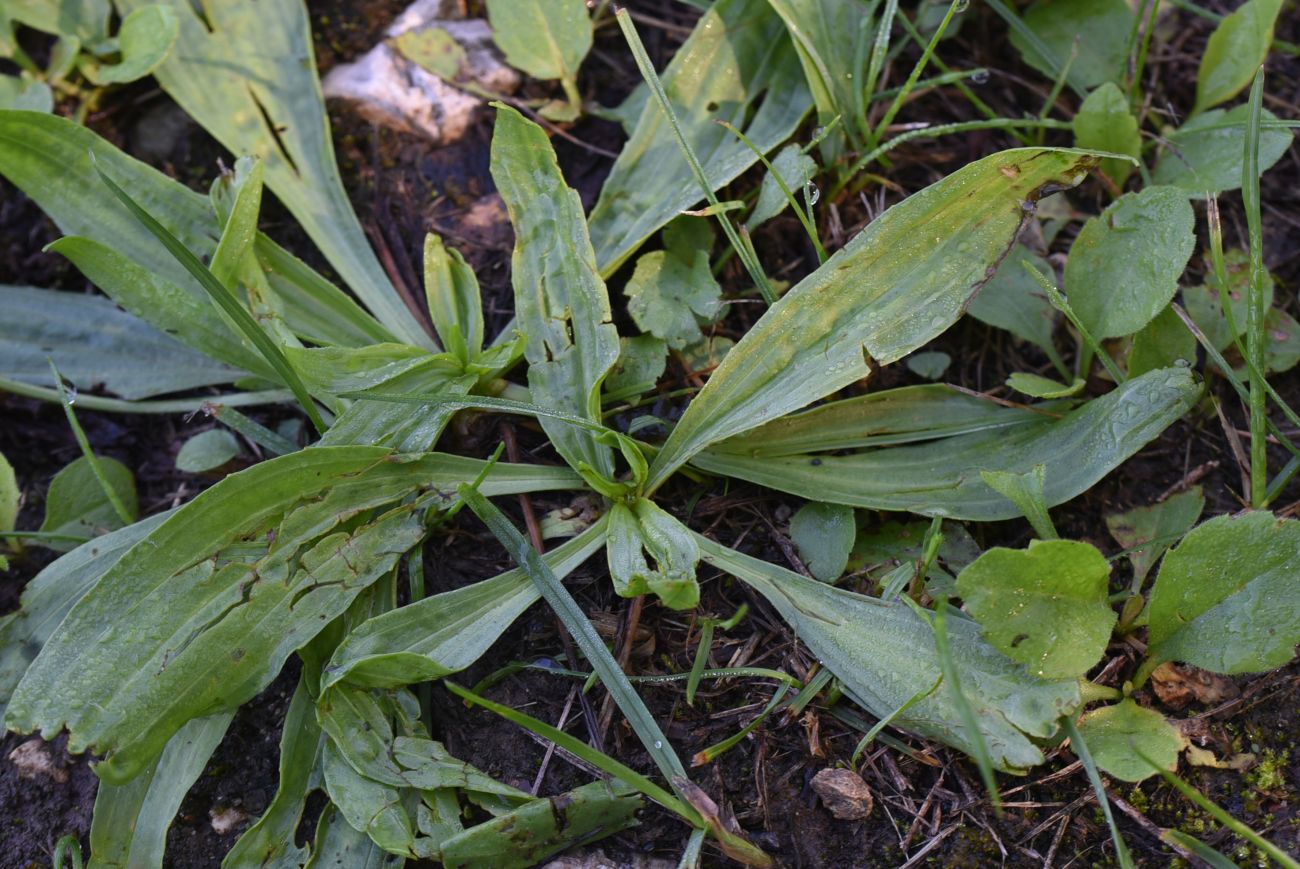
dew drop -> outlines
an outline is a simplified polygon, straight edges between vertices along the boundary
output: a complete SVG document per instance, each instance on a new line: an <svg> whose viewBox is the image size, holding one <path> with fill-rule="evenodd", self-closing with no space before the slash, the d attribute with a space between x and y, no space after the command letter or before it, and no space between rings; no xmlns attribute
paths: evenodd
<svg viewBox="0 0 1300 869"><path fill-rule="evenodd" d="M970 80L973 84L980 85L986 84L990 78L989 70L981 68L973 71L970 76Z"/></svg>
<svg viewBox="0 0 1300 869"><path fill-rule="evenodd" d="M965 12L969 7L969 0L958 0L954 5L954 13L959 14Z"/></svg>
<svg viewBox="0 0 1300 869"><path fill-rule="evenodd" d="M810 182L805 185L805 194L807 197L810 205L816 205L820 197L820 190L818 186Z"/></svg>
<svg viewBox="0 0 1300 869"><path fill-rule="evenodd" d="M656 740L654 744L656 749L662 749L663 745L662 741L660 740Z"/></svg>

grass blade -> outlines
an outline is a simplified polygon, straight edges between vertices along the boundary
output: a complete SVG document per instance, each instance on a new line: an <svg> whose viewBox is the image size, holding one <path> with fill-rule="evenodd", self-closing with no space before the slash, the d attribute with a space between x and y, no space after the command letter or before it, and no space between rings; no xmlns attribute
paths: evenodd
<svg viewBox="0 0 1300 869"><path fill-rule="evenodd" d="M1251 441L1251 503L1254 508L1262 509L1267 501L1267 423L1264 376L1266 342L1268 338L1265 322L1268 306L1268 300L1263 287L1263 245L1261 219L1259 143L1264 72L1262 65L1256 73L1250 94L1249 113L1242 166L1242 192L1248 226L1250 257L1250 277L1248 294L1246 348L1253 372L1249 384L1249 401Z"/></svg>
<svg viewBox="0 0 1300 869"><path fill-rule="evenodd" d="M327 428L307 389L278 346L257 323L251 315L198 258L178 239L147 212L96 163L95 168L101 179L140 223L146 227L199 283L280 376L293 393L318 432L323 434Z"/></svg>

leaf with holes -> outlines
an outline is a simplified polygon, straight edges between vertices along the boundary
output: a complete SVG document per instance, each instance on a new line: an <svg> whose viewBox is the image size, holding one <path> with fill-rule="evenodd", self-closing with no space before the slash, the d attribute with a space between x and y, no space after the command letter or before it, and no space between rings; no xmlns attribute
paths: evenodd
<svg viewBox="0 0 1300 869"><path fill-rule="evenodd" d="M1033 540L1026 551L998 547L988 550L962 571L957 579L957 591L982 627L984 636L998 649L1045 679L1062 679L1082 676L1102 657L1117 617L1107 601L1110 566L1100 552L1087 543L1061 540Z"/></svg>

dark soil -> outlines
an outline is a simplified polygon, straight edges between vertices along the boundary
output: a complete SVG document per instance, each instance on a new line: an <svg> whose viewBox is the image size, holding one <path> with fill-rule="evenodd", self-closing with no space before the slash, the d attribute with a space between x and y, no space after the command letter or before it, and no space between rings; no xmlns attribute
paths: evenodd
<svg viewBox="0 0 1300 869"><path fill-rule="evenodd" d="M900 732L868 751L859 770L876 797L875 813L865 821L835 821L809 786L818 770L847 764L862 733L832 715L822 695L796 720L775 714L716 762L692 770L692 776L780 866L820 867L1113 865L1114 849L1085 776L1067 749L1056 749L1031 777L999 779L1006 811L994 814L972 763L959 754ZM509 263L513 237L488 174L489 115L459 143L443 148L363 122L346 106L330 105L336 150L357 213L393 276L419 290L423 234L434 230L463 253L479 274L492 329L511 315ZM1178 714L1193 721L1197 742L1221 757L1253 752L1259 763L1247 773L1182 766L1180 773L1220 805L1290 852L1300 854L1300 723L1300 664L1236 681L1241 696L1210 708L1194 705ZM212 868L275 794L281 721L298 676L296 663L240 711L210 764L185 800L168 837L168 866ZM1116 552L1101 519L1196 482L1205 487L1207 516L1240 510L1241 475L1224 431L1211 410L1190 414L1091 491L1052 512L1061 534ZM84 758L66 756L62 736L47 746L52 772L23 780L8 755L32 737L9 734L0 745L0 869L49 865L56 839L75 834L86 848L96 780ZM455 755L518 787L556 794L592 777L522 729L433 688L434 733ZM223 151L151 84L115 93L88 122L100 134L200 190L214 178ZM115 416L82 410L78 415L98 453L120 459L136 473L143 515L185 502L215 479L180 473L173 464L181 442L213 424L205 418ZM663 504L726 543L796 569L781 530L797 502L745 484L681 485L665 490ZM736 629L716 635L709 660L717 666L764 666L809 679L818 664L763 599L729 577L704 570L699 616L727 616L746 603L751 613ZM775 685L735 679L703 684L692 708L679 683L644 683L639 690L683 759L737 731L764 708ZM51 477L80 453L59 407L0 393L0 451L14 464L25 499L18 527L37 528ZM1160 827L1187 831L1246 865L1263 860L1168 786L1153 779L1138 786L1113 783L1119 825L1140 866L1169 866L1177 857L1157 837ZM884 206L1011 141L994 132L908 144L893 154L890 183L834 202L842 243ZM997 17L974 5L957 38L943 44L942 56L955 67L986 65L994 73L979 95L1004 117L1036 112L1050 85L1016 61ZM40 250L59 233L26 198L0 180L0 281L88 293L90 286L66 261ZM1294 288L1300 284L1300 149L1294 149L1264 178L1266 262L1278 280L1278 300L1300 317ZM1032 351L968 318L932 343L955 360L949 379L997 395L1007 374L1046 364ZM318 0L310 4L321 71L366 49L404 4L395 0ZM512 566L468 511L425 552L429 591L451 589ZM483 688L494 699L589 738L576 680L529 668ZM670 612L647 600L628 668L635 676L689 671L698 641L697 615ZM564 648L550 612L538 604L457 681L472 686L512 663L564 665ZM583 145L555 138L562 168L589 208L612 162L595 150L618 151L623 135L615 124L588 117L568 131ZM1161 109L1185 117L1209 24L1183 15L1185 33L1150 61L1159 72ZM641 825L598 846L618 864L653 856L675 863L686 840L686 827L659 809L648 809ZM761 228L754 239L768 271L794 282L816 264L798 222L786 215ZM637 81L614 28L605 28L582 76L586 93L614 106ZM568 586L620 649L625 641L629 602L614 596L599 557L578 571ZM670 57L695 13L668 0L629 3L646 17L638 25L656 61ZM1282 117L1300 118L1300 60L1276 54L1270 61L1269 107ZM616 713L596 737L603 749L630 766L652 773L650 759ZM499 420L479 417L449 430L446 449L486 455L499 441ZM970 105L945 91L914 99L899 120L956 121L971 117ZM329 269L284 210L269 202L262 227L326 274ZM15 609L22 585L54 556L30 546L0 581L0 613ZM1024 546L1032 531L1020 520L972 527L982 545ZM1138 653L1117 643L1097 680L1117 687L1136 670ZM739 337L758 313L753 306L733 305L719 333ZM526 459L553 461L537 431L516 422ZM1244 239L1244 219L1232 196L1223 197L1228 245ZM1211 384L1233 426L1246 429L1242 409L1221 382ZM900 364L879 373L872 389L920 382ZM1104 193L1092 180L1070 195L1081 209L1097 209ZM1300 404L1300 374L1293 370L1274 384L1293 405ZM1293 483L1276 504L1279 513L1300 513L1300 485ZM1284 14L1278 37L1300 42L1300 16ZM222 836L211 821L224 810L246 818ZM734 260L722 274L729 291L747 283ZM690 372L677 369L661 384L665 393L687 385ZM605 695L598 688L589 695L591 717L601 719ZM910 51L887 73L896 84L912 64ZM281 409L253 415L272 424L289 412ZM655 413L670 417L681 409L664 399ZM501 501L519 525L523 518L513 498ZM723 855L706 849L706 865L726 865ZM735 185L742 192L761 176L755 171ZM566 502L538 498L538 512ZM1160 709L1160 701L1140 691L1139 700Z"/></svg>

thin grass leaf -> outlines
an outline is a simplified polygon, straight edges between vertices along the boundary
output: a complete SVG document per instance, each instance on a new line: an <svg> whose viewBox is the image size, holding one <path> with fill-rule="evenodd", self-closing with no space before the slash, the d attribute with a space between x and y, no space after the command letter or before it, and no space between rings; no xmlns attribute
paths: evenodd
<svg viewBox="0 0 1300 869"><path fill-rule="evenodd" d="M186 246L147 212L103 170L96 164L99 177L128 209L137 220L149 230L203 287L218 306L238 327L240 332L254 345L293 393L318 432L323 434L327 428L309 392L278 346L230 292Z"/></svg>
<svg viewBox="0 0 1300 869"><path fill-rule="evenodd" d="M49 360L49 366L60 395L62 409L84 458L90 468L104 495L113 508L124 527L136 521L138 509L128 509L117 489L108 479L98 457L94 452L73 408L75 397L70 394L53 360Z"/></svg>
<svg viewBox="0 0 1300 869"><path fill-rule="evenodd" d="M1268 336L1265 321L1269 303L1263 287L1264 282L1263 247L1260 189L1260 128L1264 74L1262 65L1256 72L1251 89L1242 168L1242 192L1248 226L1250 265L1246 333L1246 349L1253 373L1249 386L1249 425L1251 433L1251 500L1253 508L1262 509L1267 503L1267 459L1265 377L1264 367Z"/></svg>
<svg viewBox="0 0 1300 869"><path fill-rule="evenodd" d="M1134 863L1116 823L1111 809L1108 796L1097 767L1071 716L1067 716L1062 719L1062 727L1070 742L1071 749L1083 765L1111 835L1112 841L1115 845L1117 858L1122 869L1134 869Z"/></svg>
<svg viewBox="0 0 1300 869"><path fill-rule="evenodd" d="M663 775L671 781L675 777L686 777L685 769L658 724L643 703L579 606L543 559L500 510L476 490L462 485L459 496L487 526L537 586L539 591L560 618L625 716Z"/></svg>

